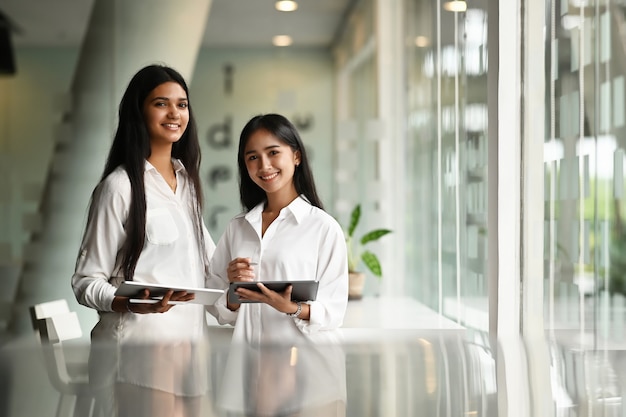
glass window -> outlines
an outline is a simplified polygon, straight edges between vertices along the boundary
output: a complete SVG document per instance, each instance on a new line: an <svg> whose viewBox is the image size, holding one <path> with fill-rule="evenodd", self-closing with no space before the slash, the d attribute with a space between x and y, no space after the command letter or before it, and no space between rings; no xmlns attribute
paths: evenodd
<svg viewBox="0 0 626 417"><path fill-rule="evenodd" d="M445 1L438 10L437 3L423 0L414 0L407 3L406 24L407 84L408 88L407 157L409 184L407 199L406 269L410 275L407 281L410 293L423 303L466 326L488 330L487 271L487 92L487 10L474 6L462 12L453 12Z"/></svg>

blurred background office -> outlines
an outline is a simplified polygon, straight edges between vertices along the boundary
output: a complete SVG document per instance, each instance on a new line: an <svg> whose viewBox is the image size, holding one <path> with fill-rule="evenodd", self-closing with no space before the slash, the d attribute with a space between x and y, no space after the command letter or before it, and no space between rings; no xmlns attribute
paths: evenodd
<svg viewBox="0 0 626 417"><path fill-rule="evenodd" d="M118 101L131 75L143 65L161 61L178 69L189 82L203 149L202 171L205 190L205 221L216 241L230 218L240 211L237 193L236 145L241 127L253 114L280 112L295 122L311 155L318 186L328 211L346 226L354 205L362 205L361 231L384 226L394 232L370 246L382 263L382 279L367 274L363 299L350 302L346 328L403 329L423 336L423 331L462 329L463 350L477 361L460 362L462 411L474 415L625 415L626 370L621 353L626 343L626 233L622 219L624 208L626 28L624 0L299 0L291 11L282 11L275 0L58 0L0 0L0 283L0 321L4 345L31 334L29 307L46 300L67 299L87 334L96 320L95 313L76 304L69 285L91 191L100 174L114 130ZM348 362L348 410L357 415L412 415L411 391L387 394L369 409L350 402L350 380L362 391L364 382L382 376L364 370ZM416 365L447 343L434 343L431 336L407 343L419 358L403 369L401 353L379 359L397 388L424 369ZM473 406L470 386L480 393L482 408Z"/></svg>

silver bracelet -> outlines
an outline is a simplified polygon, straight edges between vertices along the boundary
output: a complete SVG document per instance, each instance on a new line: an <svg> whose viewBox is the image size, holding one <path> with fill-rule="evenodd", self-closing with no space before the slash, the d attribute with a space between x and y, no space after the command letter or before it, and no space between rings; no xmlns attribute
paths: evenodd
<svg viewBox="0 0 626 417"><path fill-rule="evenodd" d="M294 317L298 318L301 313L302 309L302 304L299 300L295 303L297 304L297 308L296 312L292 313L285 313L290 317Z"/></svg>

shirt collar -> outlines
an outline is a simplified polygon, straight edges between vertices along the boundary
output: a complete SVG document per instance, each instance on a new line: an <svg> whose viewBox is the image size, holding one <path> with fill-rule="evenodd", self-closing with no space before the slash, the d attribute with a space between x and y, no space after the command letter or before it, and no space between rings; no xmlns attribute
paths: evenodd
<svg viewBox="0 0 626 417"><path fill-rule="evenodd" d="M287 206L283 210L287 211L293 216L297 223L301 223L301 222L306 216L310 214L311 209L312 205L308 201L304 195L300 195L295 199ZM239 215L245 217L248 222L253 223L255 219L259 219L261 216L264 207L264 203L260 203L248 212Z"/></svg>
<svg viewBox="0 0 626 417"><path fill-rule="evenodd" d="M290 211L299 224L306 216L310 214L312 206L304 196L305 195L300 195L285 208Z"/></svg>
<svg viewBox="0 0 626 417"><path fill-rule="evenodd" d="M184 166L180 160L175 158L172 158L172 162L175 172L177 172L181 171L185 169ZM156 171L156 168L147 160L145 160L145 164L144 171L146 172L154 170Z"/></svg>

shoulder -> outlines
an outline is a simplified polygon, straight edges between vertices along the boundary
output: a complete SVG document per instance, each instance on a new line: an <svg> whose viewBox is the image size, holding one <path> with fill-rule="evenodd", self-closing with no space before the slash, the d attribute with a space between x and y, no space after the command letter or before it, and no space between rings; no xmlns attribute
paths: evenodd
<svg viewBox="0 0 626 417"><path fill-rule="evenodd" d="M337 220L327 212L320 208L315 206L311 206L308 218L318 226L323 228L327 231L343 235L343 230L341 226Z"/></svg>
<svg viewBox="0 0 626 417"><path fill-rule="evenodd" d="M107 216L112 215L126 217L132 201L130 181L124 169L118 168L101 181L95 188L92 195L89 211L89 218L93 219L100 216Z"/></svg>
<svg viewBox="0 0 626 417"><path fill-rule="evenodd" d="M131 184L127 173L124 168L118 167L99 183L96 189L95 196L99 197L114 196L130 197L131 191Z"/></svg>

